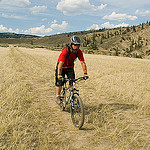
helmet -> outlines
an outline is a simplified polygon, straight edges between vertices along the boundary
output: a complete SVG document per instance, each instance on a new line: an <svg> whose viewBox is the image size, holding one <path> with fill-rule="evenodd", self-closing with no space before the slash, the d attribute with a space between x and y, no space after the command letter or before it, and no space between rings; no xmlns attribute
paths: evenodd
<svg viewBox="0 0 150 150"><path fill-rule="evenodd" d="M72 36L70 39L70 43L69 41L70 45L74 44L78 44L78 45L82 44L80 38L77 36Z"/></svg>

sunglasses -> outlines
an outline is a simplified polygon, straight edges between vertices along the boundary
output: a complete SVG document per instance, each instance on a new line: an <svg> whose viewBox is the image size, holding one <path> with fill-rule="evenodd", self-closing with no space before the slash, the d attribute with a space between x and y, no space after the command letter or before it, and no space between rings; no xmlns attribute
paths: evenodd
<svg viewBox="0 0 150 150"><path fill-rule="evenodd" d="M72 44L75 46L80 46L80 44Z"/></svg>

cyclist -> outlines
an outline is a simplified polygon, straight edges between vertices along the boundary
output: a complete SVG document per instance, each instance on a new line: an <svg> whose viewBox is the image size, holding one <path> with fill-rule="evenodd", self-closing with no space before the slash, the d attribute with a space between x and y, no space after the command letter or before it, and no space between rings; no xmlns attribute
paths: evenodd
<svg viewBox="0 0 150 150"><path fill-rule="evenodd" d="M82 51L79 49L81 42L80 38L77 36L72 36L70 39L69 44L64 48L59 56L57 63L56 69L55 72L55 76L56 94L56 103L59 104L61 103L60 97L60 93L62 88L63 82L63 76L64 78L66 74L69 79L75 79L74 64L74 62L78 56L79 61L80 60L84 75L85 79L89 78L88 77L87 71L87 67L84 59ZM73 83L71 82L68 84L72 86Z"/></svg>

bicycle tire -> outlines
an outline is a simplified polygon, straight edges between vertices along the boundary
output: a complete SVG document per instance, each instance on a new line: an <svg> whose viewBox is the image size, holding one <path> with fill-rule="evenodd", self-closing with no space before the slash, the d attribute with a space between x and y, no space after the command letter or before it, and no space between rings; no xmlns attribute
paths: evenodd
<svg viewBox="0 0 150 150"><path fill-rule="evenodd" d="M70 108L71 112L71 115L72 121L75 127L79 129L81 129L82 125L83 127L85 115L84 114L84 108L83 103L79 95L78 94L74 94L73 99L73 101L71 105L71 110Z"/></svg>

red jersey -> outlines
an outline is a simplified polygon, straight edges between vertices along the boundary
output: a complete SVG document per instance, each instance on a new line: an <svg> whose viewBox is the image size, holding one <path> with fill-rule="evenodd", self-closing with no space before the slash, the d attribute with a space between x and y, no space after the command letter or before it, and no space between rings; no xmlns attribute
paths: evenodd
<svg viewBox="0 0 150 150"><path fill-rule="evenodd" d="M62 68L64 69L69 68L73 68L74 66L74 61L78 55L78 57L78 58L80 61L84 61L84 59L82 51L79 49L78 50L78 54L77 56L76 53L72 53L71 50L69 55L69 51L68 46L65 48L64 48L59 56L57 64L57 68L58 66L59 61L65 62L64 63Z"/></svg>

